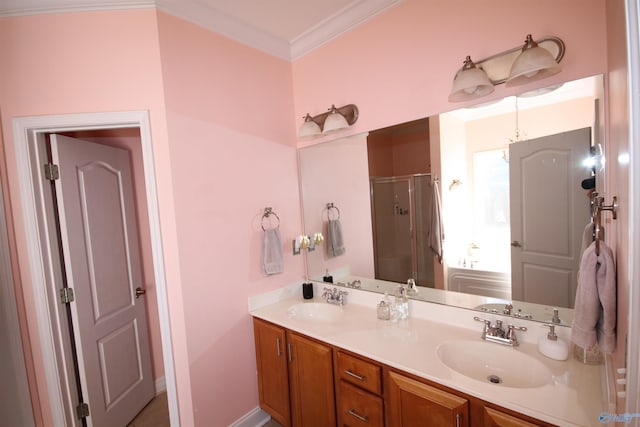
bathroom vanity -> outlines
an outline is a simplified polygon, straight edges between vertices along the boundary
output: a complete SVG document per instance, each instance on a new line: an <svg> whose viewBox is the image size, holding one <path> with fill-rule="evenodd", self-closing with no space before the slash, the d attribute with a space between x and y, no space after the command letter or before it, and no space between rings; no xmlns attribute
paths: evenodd
<svg viewBox="0 0 640 427"><path fill-rule="evenodd" d="M512 348L480 340L482 326L472 320L478 312L412 301L412 317L407 320L394 322L376 319L375 300L365 301L369 294L364 299L340 307L316 300L307 301L296 295L252 309L256 348L260 406L283 426L405 426L418 425L441 426L596 426L602 408L601 367L585 365L571 359L561 362L546 358L539 353L534 343L540 333L546 333L540 323L526 322L530 331L522 333L520 346ZM501 383L493 383L481 370L487 364L490 368ZM444 319L459 319L453 324L434 321L433 317ZM457 310L443 316L442 310ZM356 291L349 296L357 300Z"/></svg>

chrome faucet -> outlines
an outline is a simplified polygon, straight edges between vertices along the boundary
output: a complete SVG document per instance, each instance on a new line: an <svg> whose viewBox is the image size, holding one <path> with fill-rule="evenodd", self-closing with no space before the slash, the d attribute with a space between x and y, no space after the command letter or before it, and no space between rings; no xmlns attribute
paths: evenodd
<svg viewBox="0 0 640 427"><path fill-rule="evenodd" d="M478 317L474 317L475 321L483 322L484 326L481 337L483 340L500 344L512 346L514 347L519 345L516 334L516 331L526 331L527 327L520 326L508 325L507 330L504 329L502 320L496 320L495 325L492 325L490 320L483 319Z"/></svg>
<svg viewBox="0 0 640 427"><path fill-rule="evenodd" d="M511 303L507 303L509 304L506 304L504 309L503 310L503 314L507 315L511 315L512 314L513 306Z"/></svg>
<svg viewBox="0 0 640 427"><path fill-rule="evenodd" d="M329 304L342 305L346 304L346 297L349 293L346 291L339 290L335 287L331 288L324 287L321 297L323 299Z"/></svg>
<svg viewBox="0 0 640 427"><path fill-rule="evenodd" d="M361 287L361 281L357 279L350 282L348 282L344 285L347 287L358 289L362 288Z"/></svg>

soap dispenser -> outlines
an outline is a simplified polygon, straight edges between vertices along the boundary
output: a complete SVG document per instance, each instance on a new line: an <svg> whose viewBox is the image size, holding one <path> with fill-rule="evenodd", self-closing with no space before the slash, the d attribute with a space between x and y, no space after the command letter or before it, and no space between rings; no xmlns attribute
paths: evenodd
<svg viewBox="0 0 640 427"><path fill-rule="evenodd" d="M385 292L385 295L383 300L378 304L377 309L377 315L378 319L385 320L389 320L391 317L391 305L389 301L388 294L388 292Z"/></svg>
<svg viewBox="0 0 640 427"><path fill-rule="evenodd" d="M395 313L396 311L397 320L403 320L409 318L409 305L407 295L407 288L402 284L398 286L396 291L394 305Z"/></svg>
<svg viewBox="0 0 640 427"><path fill-rule="evenodd" d="M538 345L538 349L543 355L552 359L562 361L567 360L569 353L569 347L568 343L559 338L555 331L556 324L544 324L543 326L551 328L550 330L546 335L539 338Z"/></svg>

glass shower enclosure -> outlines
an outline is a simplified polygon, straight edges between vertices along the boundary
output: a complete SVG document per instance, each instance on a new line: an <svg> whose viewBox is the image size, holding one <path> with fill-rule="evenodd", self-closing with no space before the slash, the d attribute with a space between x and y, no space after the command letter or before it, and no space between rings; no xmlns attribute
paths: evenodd
<svg viewBox="0 0 640 427"><path fill-rule="evenodd" d="M430 173L391 177L374 177L370 178L374 252L375 275L377 279L405 283L409 278L413 278L418 286L434 287L434 272L433 255L428 244L428 228L433 194L433 190Z"/></svg>

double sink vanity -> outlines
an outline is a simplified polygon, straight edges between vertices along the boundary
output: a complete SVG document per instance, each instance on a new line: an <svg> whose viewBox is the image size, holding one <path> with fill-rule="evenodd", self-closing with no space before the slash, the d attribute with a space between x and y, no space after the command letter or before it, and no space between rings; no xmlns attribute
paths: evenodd
<svg viewBox="0 0 640 427"><path fill-rule="evenodd" d="M253 298L249 302L254 325L259 386L260 406L283 426L408 426L417 425L440 426L601 426L598 418L604 407L602 389L602 365L587 365L570 358L566 361L556 361L540 354L536 345L538 338L549 332L542 323L415 300L410 301L410 318L397 321L381 320L376 317L376 307L381 295L350 288L344 305L329 304L320 298L304 300L298 285ZM511 323L515 327L518 346L501 345L482 339L483 325L473 318L479 315L484 320L504 322L505 330ZM558 333L561 339L569 340L569 329L562 327ZM323 284L315 282L315 296L322 294Z"/></svg>

